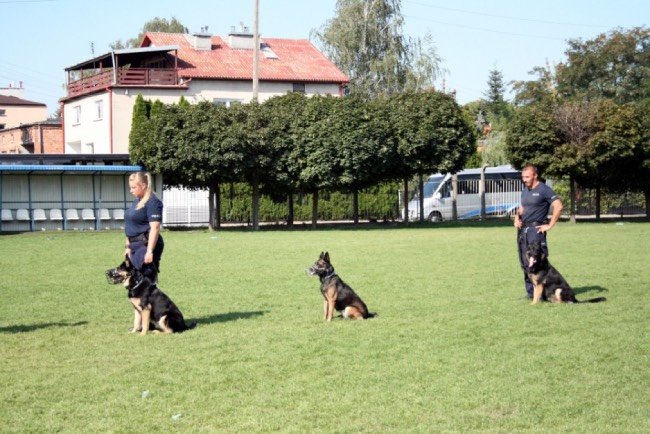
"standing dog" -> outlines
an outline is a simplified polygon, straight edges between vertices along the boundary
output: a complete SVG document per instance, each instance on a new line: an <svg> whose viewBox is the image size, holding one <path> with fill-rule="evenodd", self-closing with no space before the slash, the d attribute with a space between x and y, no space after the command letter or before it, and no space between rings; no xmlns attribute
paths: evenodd
<svg viewBox="0 0 650 434"><path fill-rule="evenodd" d="M376 313L369 313L366 305L356 293L334 272L334 268L331 264L328 252L322 252L317 261L307 270L310 275L317 275L320 279L321 283L320 290L324 298L324 317L326 321L331 321L334 309L341 312L344 318L363 319L374 317Z"/></svg>
<svg viewBox="0 0 650 434"><path fill-rule="evenodd" d="M538 303L544 296L548 301L562 303L562 302L577 303L581 302L575 298L575 293L566 280L555 267L550 264L540 242L535 242L528 245L526 252L528 275L534 286L534 291L532 304ZM605 296L582 301L585 302L597 302L606 301Z"/></svg>
<svg viewBox="0 0 650 434"><path fill-rule="evenodd" d="M134 321L131 333L140 331L142 335L146 334L151 326L157 331L161 331L165 333L183 332L196 326L195 321L189 324L185 323L182 313L169 297L158 288L156 284L133 266L128 257L117 267L106 271L107 280L112 284L123 283L128 292L128 297L134 309Z"/></svg>

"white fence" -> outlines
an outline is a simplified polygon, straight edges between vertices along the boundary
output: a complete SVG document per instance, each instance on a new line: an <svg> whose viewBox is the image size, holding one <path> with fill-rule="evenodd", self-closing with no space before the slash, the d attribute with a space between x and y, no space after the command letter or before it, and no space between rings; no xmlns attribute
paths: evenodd
<svg viewBox="0 0 650 434"><path fill-rule="evenodd" d="M168 226L206 226L209 222L209 205L208 198L209 194L207 189L193 190L173 187L175 188L164 188L162 198L164 204L163 213L163 225Z"/></svg>

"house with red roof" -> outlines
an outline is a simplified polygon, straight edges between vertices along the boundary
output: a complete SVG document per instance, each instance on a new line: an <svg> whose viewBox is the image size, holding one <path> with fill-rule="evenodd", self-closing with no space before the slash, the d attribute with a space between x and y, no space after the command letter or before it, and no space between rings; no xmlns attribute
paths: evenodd
<svg viewBox="0 0 650 434"><path fill-rule="evenodd" d="M123 154L128 153L128 138L131 126L132 112L136 97L140 93L145 99L158 100L164 103L176 103L182 96L190 103L205 101L226 105L251 102L253 95L253 58L254 52L253 35L245 30L240 32L233 31L226 37L216 36L203 32L190 34L146 33L139 48L115 50L65 69L67 76L67 96L61 99L63 117L65 153L74 154ZM310 95L320 94L341 95L349 79L309 41L301 39L260 38L258 61L258 100L262 102L270 97L291 92L300 92Z"/></svg>

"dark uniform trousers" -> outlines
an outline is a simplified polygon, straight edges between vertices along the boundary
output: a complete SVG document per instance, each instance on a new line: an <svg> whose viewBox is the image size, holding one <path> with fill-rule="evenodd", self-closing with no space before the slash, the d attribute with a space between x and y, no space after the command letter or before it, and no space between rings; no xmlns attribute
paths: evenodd
<svg viewBox="0 0 650 434"><path fill-rule="evenodd" d="M540 242L545 253L548 257L548 250L545 233L539 233L536 227L547 223L543 222L536 222L532 223L524 223L522 228L518 229L517 236L518 249L520 264L523 270L526 290L528 298L533 298L534 285L530 280L527 273L528 263L526 256L526 252L528 245L536 241L536 240Z"/></svg>
<svg viewBox="0 0 650 434"><path fill-rule="evenodd" d="M130 259L136 269L141 270L143 274L154 282L157 282L157 277L159 270L159 265L163 249L164 249L164 241L160 235L153 252L153 264L144 264L144 259L147 249L147 241L146 237L143 239L136 239L136 237L130 238L129 247L131 251Z"/></svg>

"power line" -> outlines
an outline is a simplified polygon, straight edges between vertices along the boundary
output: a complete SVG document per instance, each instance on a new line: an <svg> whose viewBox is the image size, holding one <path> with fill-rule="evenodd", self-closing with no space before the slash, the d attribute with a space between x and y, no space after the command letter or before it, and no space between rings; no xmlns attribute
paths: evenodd
<svg viewBox="0 0 650 434"><path fill-rule="evenodd" d="M551 40L560 41L564 41L567 39L563 38L553 37L538 35L523 34L510 32L506 32L495 30L477 27L451 23L435 20L423 18L422 17L403 15L408 18L425 21L439 24L463 28L467 29L493 33L507 35L509 36L526 37Z"/></svg>
<svg viewBox="0 0 650 434"><path fill-rule="evenodd" d="M0 0L0 4L7 4L28 3L36 3L55 2L59 0Z"/></svg>
<svg viewBox="0 0 650 434"><path fill-rule="evenodd" d="M482 16L506 19L510 20L541 23L546 24L590 27L609 28L612 26L599 25L585 24L581 23L559 22L527 18L509 16L485 13L452 8L433 5L416 1L406 0L405 3L409 3L421 6L437 9L463 13Z"/></svg>

